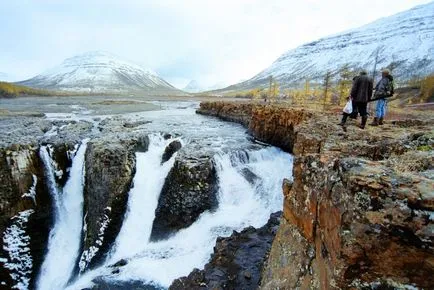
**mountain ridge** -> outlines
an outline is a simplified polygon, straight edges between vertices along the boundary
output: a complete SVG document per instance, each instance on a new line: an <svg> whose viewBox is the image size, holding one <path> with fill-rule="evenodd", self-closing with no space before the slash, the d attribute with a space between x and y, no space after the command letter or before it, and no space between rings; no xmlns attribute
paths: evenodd
<svg viewBox="0 0 434 290"><path fill-rule="evenodd" d="M352 70L356 71L362 69L368 70L371 74L375 65L375 58L377 58L376 72L383 67L391 67L398 81L405 81L415 77L421 77L434 73L434 1L390 16L381 18L357 28L354 28L309 42L287 51L274 61L270 66L246 81L238 83L217 91L221 92L251 89L257 87L267 87L271 75L284 88L301 86L308 79L314 83L321 83L324 76L328 71L335 75L346 65Z"/></svg>
<svg viewBox="0 0 434 290"><path fill-rule="evenodd" d="M152 70L146 69L134 63L122 59L110 53L101 51L90 51L66 59L60 64L30 79L18 82L16 84L37 88L55 90L65 92L77 92L93 94L107 94L114 93L118 94L147 92L148 93L179 93L181 92L154 72Z"/></svg>

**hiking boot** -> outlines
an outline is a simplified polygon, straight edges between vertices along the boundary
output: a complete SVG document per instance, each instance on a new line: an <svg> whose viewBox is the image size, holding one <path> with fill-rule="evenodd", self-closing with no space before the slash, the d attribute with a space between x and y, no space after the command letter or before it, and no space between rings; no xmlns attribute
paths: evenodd
<svg viewBox="0 0 434 290"><path fill-rule="evenodd" d="M340 123L338 124L341 126L345 126L346 121L348 117L348 115L344 114Z"/></svg>
<svg viewBox="0 0 434 290"><path fill-rule="evenodd" d="M378 126L379 125L383 125L384 123L384 119L383 118L379 118Z"/></svg>
<svg viewBox="0 0 434 290"><path fill-rule="evenodd" d="M361 125L358 127L361 129L365 129L366 123L368 118L367 116L363 116L362 119Z"/></svg>
<svg viewBox="0 0 434 290"><path fill-rule="evenodd" d="M379 119L376 117L374 117L374 119L372 123L369 125L374 126L378 126L379 124Z"/></svg>

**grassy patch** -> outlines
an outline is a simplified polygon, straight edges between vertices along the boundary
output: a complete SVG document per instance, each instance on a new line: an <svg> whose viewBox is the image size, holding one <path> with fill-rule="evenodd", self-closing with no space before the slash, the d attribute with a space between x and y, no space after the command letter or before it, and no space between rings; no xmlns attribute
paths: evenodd
<svg viewBox="0 0 434 290"><path fill-rule="evenodd" d="M33 95L44 96L55 95L55 93L51 91L44 90L31 88L29 87L17 85L12 83L4 82L0 82L0 97L12 98L16 97L20 95Z"/></svg>

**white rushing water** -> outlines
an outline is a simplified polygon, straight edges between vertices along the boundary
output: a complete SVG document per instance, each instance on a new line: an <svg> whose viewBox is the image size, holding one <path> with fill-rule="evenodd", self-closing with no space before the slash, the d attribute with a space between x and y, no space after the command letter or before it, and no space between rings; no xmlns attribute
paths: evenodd
<svg viewBox="0 0 434 290"><path fill-rule="evenodd" d="M155 211L158 205L159 195L162 189L166 177L173 165L176 154L168 161L161 165L162 156L166 147L174 139L165 140L161 135L151 135L148 151L144 153L136 153L136 173L133 182L133 186L129 193L129 197L127 210L123 224L114 247L114 252L111 260L116 261L123 258L127 258L141 252L148 242L151 234Z"/></svg>
<svg viewBox="0 0 434 290"><path fill-rule="evenodd" d="M49 154L46 147L41 147L40 155L45 165L48 185L55 204L55 217L54 226L50 233L48 245L48 252L46 255L40 271L37 283L37 288L41 290L53 290L64 289L70 278L74 268L78 255L82 228L83 208L84 165L85 153L87 145L87 140L84 140L73 158L69 178L62 190L57 187L52 159Z"/></svg>
<svg viewBox="0 0 434 290"><path fill-rule="evenodd" d="M112 253L112 258L108 260L104 266L84 274L67 289L81 289L92 285L92 281L95 277L102 276L107 280L120 281L141 281L161 287L167 288L173 280L181 276L187 275L195 268L202 268L208 261L218 236L228 236L235 230L239 231L248 226L261 227L267 222L271 213L281 210L283 199L281 187L282 180L291 176L292 170L292 156L274 147L268 147L257 151L243 152L236 154L220 154L214 157L219 181L218 199L219 203L217 210L203 213L196 222L189 227L180 231L166 241L149 242L149 238L157 202L164 179L173 163L160 165L161 155L164 149L161 140L152 140L149 152L137 155L137 171L134 180L134 187L130 192L130 197L126 217ZM128 264L120 269L120 273L112 274L113 268L107 267L122 258L127 258ZM250 177L246 179L246 171Z"/></svg>

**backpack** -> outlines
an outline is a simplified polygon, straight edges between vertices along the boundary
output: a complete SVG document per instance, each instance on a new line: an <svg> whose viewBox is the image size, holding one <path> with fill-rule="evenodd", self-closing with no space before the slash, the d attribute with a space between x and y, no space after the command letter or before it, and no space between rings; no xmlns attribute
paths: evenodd
<svg viewBox="0 0 434 290"><path fill-rule="evenodd" d="M387 91L390 92L389 97L393 96L394 94L394 79L392 75L388 75L389 83L389 89L388 87Z"/></svg>

